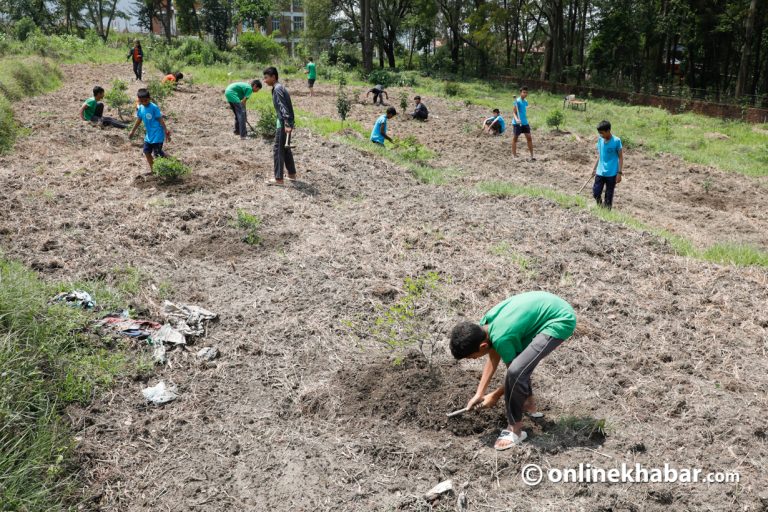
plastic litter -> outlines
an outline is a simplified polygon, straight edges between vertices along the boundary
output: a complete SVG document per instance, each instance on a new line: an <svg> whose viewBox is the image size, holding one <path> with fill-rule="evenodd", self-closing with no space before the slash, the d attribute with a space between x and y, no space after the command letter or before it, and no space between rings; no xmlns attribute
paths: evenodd
<svg viewBox="0 0 768 512"><path fill-rule="evenodd" d="M78 307L84 309L92 309L95 307L95 303L89 293L81 290L74 290L70 292L62 292L58 294L49 301L52 303L63 303L72 307Z"/></svg>
<svg viewBox="0 0 768 512"><path fill-rule="evenodd" d="M197 357L205 361L211 361L215 359L219 356L219 352L217 348L213 347L205 347L197 352Z"/></svg>
<svg viewBox="0 0 768 512"><path fill-rule="evenodd" d="M449 479L438 484L427 492L424 497L428 501L433 501L440 497L441 495L449 492L452 493L454 492L453 484L452 480Z"/></svg>
<svg viewBox="0 0 768 512"><path fill-rule="evenodd" d="M201 336L205 334L206 323L217 318L217 314L200 307L192 305L178 304L169 301L165 301L163 305L163 314L178 331L187 336Z"/></svg>
<svg viewBox="0 0 768 512"><path fill-rule="evenodd" d="M164 324L157 332L152 335L153 344L162 344L162 343L174 345L186 345L186 340L184 335L169 324Z"/></svg>
<svg viewBox="0 0 768 512"><path fill-rule="evenodd" d="M142 392L143 396L149 401L155 404L161 405L175 400L179 396L175 386L166 386L165 381L160 381L157 385L143 389Z"/></svg>

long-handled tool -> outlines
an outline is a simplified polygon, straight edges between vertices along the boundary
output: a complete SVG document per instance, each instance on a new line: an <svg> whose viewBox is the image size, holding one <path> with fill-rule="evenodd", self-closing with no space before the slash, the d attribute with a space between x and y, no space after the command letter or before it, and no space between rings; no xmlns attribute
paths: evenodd
<svg viewBox="0 0 768 512"><path fill-rule="evenodd" d="M482 404L475 404L475 405L471 407L466 407L446 414L448 418L460 415L475 409Z"/></svg>
<svg viewBox="0 0 768 512"><path fill-rule="evenodd" d="M588 183L594 179L594 175L590 175L590 176L586 182L584 184L579 190L576 194L580 194L587 185Z"/></svg>

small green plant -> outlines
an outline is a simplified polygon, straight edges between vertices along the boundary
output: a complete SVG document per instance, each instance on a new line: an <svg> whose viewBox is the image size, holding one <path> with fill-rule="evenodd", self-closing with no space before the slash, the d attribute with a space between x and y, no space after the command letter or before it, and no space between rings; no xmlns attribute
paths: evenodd
<svg viewBox="0 0 768 512"><path fill-rule="evenodd" d="M564 122L565 116L562 110L558 108L555 108L548 113L546 119L546 124L550 127L554 127L556 131L560 131L560 127Z"/></svg>
<svg viewBox="0 0 768 512"><path fill-rule="evenodd" d="M430 271L423 275L405 278L403 288L404 295L390 306L381 305L376 307L375 316L371 321L368 317L361 317L361 322L343 321L342 325L354 332L360 339L364 336L384 345L391 350L399 352L396 364L401 361L405 350L415 347L430 361L439 340L430 329L430 320L418 312L428 304L436 300L442 278L437 272Z"/></svg>
<svg viewBox="0 0 768 512"><path fill-rule="evenodd" d="M150 80L147 84L147 89L150 95L151 101L152 101L162 108L165 99L173 92L174 86L172 82L162 82L158 80Z"/></svg>
<svg viewBox="0 0 768 512"><path fill-rule="evenodd" d="M259 118L256 124L256 132L263 137L268 138L274 137L277 129L277 116L272 104L265 104L258 107Z"/></svg>
<svg viewBox="0 0 768 512"><path fill-rule="evenodd" d="M402 139L395 139L395 147L398 155L408 161L424 162L433 156L429 150L420 144L412 134Z"/></svg>
<svg viewBox="0 0 768 512"><path fill-rule="evenodd" d="M108 106L118 112L118 116L122 119L125 117L130 115L133 104L127 93L127 85L125 81L116 78L112 83L112 87L105 94L104 99Z"/></svg>
<svg viewBox="0 0 768 512"><path fill-rule="evenodd" d="M454 82L446 82L444 86L444 91L447 96L451 97L460 96L463 92L463 88L458 84Z"/></svg>
<svg viewBox="0 0 768 512"><path fill-rule="evenodd" d="M708 178L704 180L704 182L702 184L703 189L706 194L710 194L709 193L712 186L712 182L711 179Z"/></svg>
<svg viewBox="0 0 768 512"><path fill-rule="evenodd" d="M346 88L341 84L341 79L339 87L337 94L336 103L337 112L341 121L342 128L349 112L351 111L352 103L347 93Z"/></svg>
<svg viewBox="0 0 768 512"><path fill-rule="evenodd" d="M166 181L175 181L191 173L190 168L174 157L161 157L154 160L152 171L154 175Z"/></svg>
<svg viewBox="0 0 768 512"><path fill-rule="evenodd" d="M259 233L259 230L262 224L261 218L242 209L238 209L236 213L236 218L233 226L246 231L242 238L242 241L249 245L257 245L261 243L262 239Z"/></svg>
<svg viewBox="0 0 768 512"><path fill-rule="evenodd" d="M407 110L408 106L408 94L404 91L402 91L400 97L400 106L402 111L404 112Z"/></svg>

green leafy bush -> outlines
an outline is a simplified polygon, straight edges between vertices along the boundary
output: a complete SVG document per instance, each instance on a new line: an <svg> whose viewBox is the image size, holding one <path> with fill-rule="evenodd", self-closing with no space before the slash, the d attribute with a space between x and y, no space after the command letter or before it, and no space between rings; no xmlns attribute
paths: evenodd
<svg viewBox="0 0 768 512"><path fill-rule="evenodd" d="M152 171L154 175L165 181L175 181L191 173L190 168L174 157L161 157L154 160Z"/></svg>
<svg viewBox="0 0 768 512"><path fill-rule="evenodd" d="M37 30L37 26L35 21L28 17L24 17L16 22L13 30L14 36L18 41L26 41L31 34Z"/></svg>
<svg viewBox="0 0 768 512"><path fill-rule="evenodd" d="M235 48L236 53L244 59L251 62L262 62L269 61L284 55L285 50L281 44L271 37L263 35L257 32L245 32L239 36L238 44Z"/></svg>
<svg viewBox="0 0 768 512"><path fill-rule="evenodd" d="M127 85L125 81L116 78L112 83L112 87L105 94L104 98L107 105L118 112L118 115L122 118L130 114L133 107L133 103L127 92Z"/></svg>
<svg viewBox="0 0 768 512"><path fill-rule="evenodd" d="M560 108L555 108L548 113L546 119L546 123L548 127L553 127L559 132L559 127L563 124L565 120L565 116L563 112Z"/></svg>
<svg viewBox="0 0 768 512"><path fill-rule="evenodd" d="M372 84L380 84L385 88L389 87L395 83L396 79L395 75L388 71L383 69L375 69L369 73L367 77L367 81Z"/></svg>
<svg viewBox="0 0 768 512"><path fill-rule="evenodd" d="M259 118L256 124L256 130L258 134L266 138L270 138L275 136L276 130L277 116L272 104L266 104L258 107Z"/></svg>
<svg viewBox="0 0 768 512"><path fill-rule="evenodd" d="M259 231L263 220L257 215L249 213L242 209L238 209L236 219L233 224L239 228L245 230L242 241L249 245L258 245L262 240Z"/></svg>
<svg viewBox="0 0 768 512"><path fill-rule="evenodd" d="M408 108L408 95L404 90L400 95L400 106L402 111L405 112Z"/></svg>
<svg viewBox="0 0 768 512"><path fill-rule="evenodd" d="M342 122L342 127L352 106L352 103L348 96L347 92L344 86L340 84L337 95L336 104L337 112Z"/></svg>
<svg viewBox="0 0 768 512"><path fill-rule="evenodd" d="M444 86L444 91L446 96L453 97L461 95L463 92L463 88L458 84L454 82L446 82Z"/></svg>
<svg viewBox="0 0 768 512"><path fill-rule="evenodd" d="M174 84L170 82L162 82L159 80L153 79L148 82L146 87L150 95L151 100L158 105L161 106L164 101L174 90Z"/></svg>
<svg viewBox="0 0 768 512"><path fill-rule="evenodd" d="M17 132L17 127L14 120L13 111L10 102L0 93L0 154L7 152L12 148Z"/></svg>

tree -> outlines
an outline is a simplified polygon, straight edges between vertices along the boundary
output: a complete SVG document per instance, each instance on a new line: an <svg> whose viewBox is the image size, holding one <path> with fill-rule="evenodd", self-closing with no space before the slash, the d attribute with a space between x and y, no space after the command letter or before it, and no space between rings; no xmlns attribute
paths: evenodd
<svg viewBox="0 0 768 512"><path fill-rule="evenodd" d="M275 11L276 6L274 0L234 0L234 21L242 22L251 28L255 28L259 26L263 26L268 16Z"/></svg>
<svg viewBox="0 0 768 512"><path fill-rule="evenodd" d="M334 18L336 11L336 7L332 0L304 0L304 6L306 23L305 28L305 39L312 50L323 49L327 49L330 45L331 41L339 27L339 23Z"/></svg>
<svg viewBox="0 0 768 512"><path fill-rule="evenodd" d="M110 32L111 26L115 18L127 18L127 16L116 8L118 0L85 0L86 18L97 33L106 42Z"/></svg>
<svg viewBox="0 0 768 512"><path fill-rule="evenodd" d="M175 0L176 12L176 21L178 31L182 34L189 35L196 34L202 37L202 25L196 9L196 0Z"/></svg>
<svg viewBox="0 0 768 512"><path fill-rule="evenodd" d="M232 13L231 4L225 2L228 0L203 0L201 10L204 20L205 30L212 35L214 42L220 50L227 50L231 34L232 22Z"/></svg>

